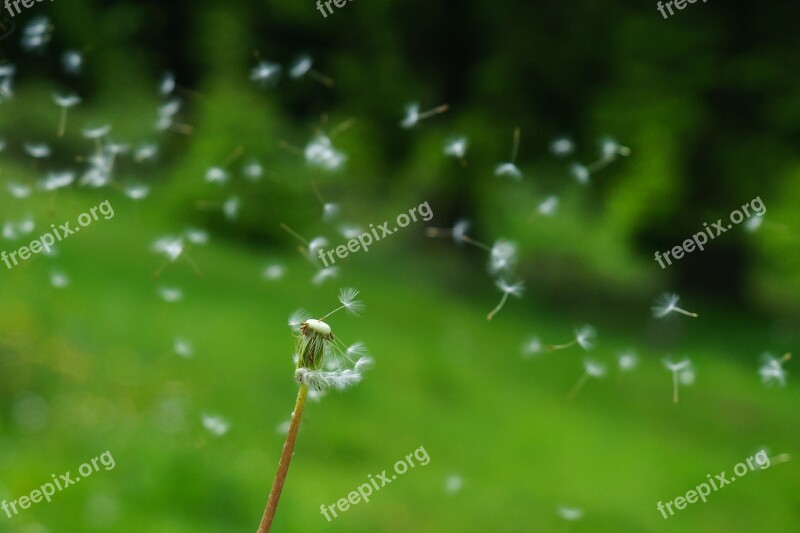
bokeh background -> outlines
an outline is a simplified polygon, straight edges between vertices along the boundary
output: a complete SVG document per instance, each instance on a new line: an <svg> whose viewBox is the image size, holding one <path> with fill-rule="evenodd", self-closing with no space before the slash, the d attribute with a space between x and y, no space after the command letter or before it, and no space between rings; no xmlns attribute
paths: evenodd
<svg viewBox="0 0 800 533"><path fill-rule="evenodd" d="M311 1L54 1L35 4L13 19L18 29L0 44L1 65L14 65L13 93L0 97L0 222L12 229L0 243L8 252L107 199L116 214L64 242L53 257L38 256L0 276L0 498L15 499L109 449L115 466L12 518L0 514L0 532L208 532L256 530L275 470L296 391L288 315L300 306L320 316L335 306L339 286L358 287L368 307L362 319L336 315L330 325L345 342L364 341L377 361L361 386L308 405L274 531L795 531L800 530L798 381L791 374L786 387L765 387L757 376L761 352L798 352L800 316L800 105L797 4L696 3L664 21L653 2L356 1L324 18ZM281 222L308 238L324 235L333 246L345 243L340 227L378 225L426 201L436 215L340 262L339 277L314 285L315 266L304 258ZM490 244L501 236L519 244L518 274L528 289L487 323L486 314L500 298L481 250L425 237L426 226L449 228L462 216L472 220L472 237ZM95 145L80 130L110 123L110 140L132 146L116 159L111 183L97 189L73 184L50 192L36 185L50 172L72 170L82 177ZM655 503L670 500L764 448L793 459L754 473L664 521ZM737 227L663 271L652 258L758 196L768 209L757 232ZM591 356L609 365L605 379L591 380L572 403L564 398L583 371L581 348L525 357L521 348L532 336L550 344L570 341L575 327L587 322L600 332ZM318 512L421 446L432 458L329 523ZM355 123L333 139L348 161L335 172L308 165L297 149L352 118ZM580 185L569 172L571 161L592 162L607 135L633 151ZM210 242L186 249L192 258L167 265L151 248L158 237L206 230ZM697 377L675 406L665 357L691 357ZM698 317L652 318L650 305L663 290L676 291ZM507 159L516 127L521 128L521 183L493 176L494 166ZM408 130L399 127L405 105L416 100L426 109L449 103L449 111ZM292 61L306 52L335 86L287 76ZM49 41L31 51L20 46L25 23L47 16ZM84 100L69 113L66 135L60 139L54 93L76 92ZM180 99L180 132L156 130L159 105ZM267 87L250 80L250 71L262 59L283 65L282 78ZM462 134L471 141L464 163L442 154L445 141ZM549 144L565 135L574 141L577 151L565 160L550 153ZM79 75L64 72L62 53L78 49L85 60ZM632 372L617 371L616 355L625 350L635 350L640 362ZM340 217L326 224L314 185L325 201L341 204ZM137 163L132 150L146 142L158 146L157 158ZM37 161L25 152L25 143L48 143L52 156ZM554 216L539 216L536 206L553 194L561 200ZM123 193L132 184L149 186L149 197L136 202ZM162 287L181 288L183 300L168 304L158 295ZM204 179L212 166L224 169L230 178L222 185ZM177 86L168 96L158 92L166 71L174 73ZM260 180L247 179L242 172L255 160L264 168ZM581 519L567 522L558 508L581 508ZM32 187L30 196L16 199L7 185ZM231 198L239 203L234 217L222 208ZM192 347L176 353L176 338Z"/></svg>

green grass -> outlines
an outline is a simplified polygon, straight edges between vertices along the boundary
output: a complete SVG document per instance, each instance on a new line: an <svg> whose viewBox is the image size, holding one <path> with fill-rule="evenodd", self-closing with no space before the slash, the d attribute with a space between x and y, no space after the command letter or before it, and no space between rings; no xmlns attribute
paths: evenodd
<svg viewBox="0 0 800 533"><path fill-rule="evenodd" d="M285 318L299 306L319 315L333 308L339 285L359 287L368 307L362 319L336 315L328 322L345 342L365 341L377 363L358 388L308 404L274 531L565 531L554 509L561 504L582 507L586 516L569 531L792 531L800 528L797 461L752 473L665 521L656 509L656 502L671 500L768 445L773 454L798 452L797 382L784 389L764 389L756 376L757 350L770 348L767 325L711 304L702 306L701 319L652 324L646 310L616 310L586 295L586 304L557 305L535 290L521 300L514 300L490 323L484 317L497 301L475 255L466 260L446 243L423 242L413 228L345 261L342 279L316 288L309 283L313 270L289 249L259 250L216 240L192 252L204 275L199 279L186 264L171 265L157 283L149 279L161 260L148 250L154 237L183 229L144 210L140 221L127 203L114 195L115 219L99 222L63 243L56 259L39 257L0 276L0 334L5 338L0 389L0 496L12 500L109 449L117 462L114 471L102 471L9 521L0 514L0 531L25 531L24 525L38 521L52 531L185 532L254 531L260 519L284 440L275 427L288 418L296 395L291 358L294 343ZM587 322L599 326L599 344L593 355L613 364L613 351L631 346L643 357L634 373L590 381L573 403L564 398L582 371L583 352L577 348L523 361L519 347L534 332L545 342L568 341L574 326ZM328 524L319 512L421 446L430 454L430 464L414 468ZM671 378L659 361L665 354L652 337L674 339L673 354L693 357L698 382L682 389L680 405L671 404ZM106 198L67 194L60 197L56 215L36 214L43 221L62 223ZM19 400L31 394L45 398L48 423L34 430L18 423ZM201 427L202 413L220 414L232 424L228 434L215 438ZM268 260L284 261L289 274L279 282L265 282L259 274ZM183 360L172 353L172 339L180 334L194 341L195 356ZM173 284L184 288L184 300L175 304L160 302L155 287ZM49 286L48 275L54 265L68 273L72 285L62 291ZM445 478L460 474L465 487L454 495L444 491Z"/></svg>

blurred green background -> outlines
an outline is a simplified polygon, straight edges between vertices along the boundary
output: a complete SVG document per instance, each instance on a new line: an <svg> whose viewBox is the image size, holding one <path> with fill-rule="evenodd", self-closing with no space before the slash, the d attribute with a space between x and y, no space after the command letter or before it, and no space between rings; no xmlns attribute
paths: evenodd
<svg viewBox="0 0 800 533"><path fill-rule="evenodd" d="M800 522L796 459L756 472L665 520L655 507L767 447L773 456L798 453L800 392L792 375L786 388L767 388L758 381L759 354L797 352L800 339L800 152L798 5L695 3L665 21L652 2L351 2L324 19L312 2L95 2L55 0L35 4L13 19L19 29L0 44L0 65L15 64L13 99L0 98L0 224L34 218L33 233L0 241L8 252L107 199L116 213L61 244L55 257L38 256L13 269L0 268L0 498L14 500L109 449L117 464L9 520L0 513L0 532L183 532L256 531L274 475L296 391L288 315L300 306L320 316L334 307L339 286L358 287L368 307L362 319L336 315L329 322L344 342L365 341L377 363L359 387L308 405L273 531L798 531ZM324 234L333 246L346 242L337 225L377 225L427 201L436 215L342 261L339 278L312 285L315 267L295 251L298 243L279 226L283 222L308 238ZM502 236L520 244L519 274L528 289L489 323L485 317L500 296L486 271L486 253L424 236L425 226L448 228L461 216L472 220L474 238L489 243ZM80 129L109 123L114 142L158 144L158 158L137 164L129 154L117 157L111 185L94 190L74 185L49 193L35 187L46 173L71 169L82 176L94 147ZM757 196L768 208L758 232L736 227L663 271L652 258L656 250L666 251ZM532 335L547 343L565 343L584 322L600 331L592 357L609 364L609 376L589 382L573 403L564 398L583 372L580 348L525 359L520 348ZM319 512L422 445L431 459L328 523ZM308 165L294 150L351 118L356 122L332 140L349 157L341 171L327 172ZM168 265L155 282L151 276L164 262L151 248L156 238L181 234L188 226L209 231L209 244L188 250L201 275L185 260ZM161 79L173 71L189 135L155 131ZM609 135L633 151L580 185L570 176L569 164L597 160L599 141ZM676 291L699 318L652 319L649 306L662 290ZM661 359L691 357L698 375L673 406L671 376ZM42 50L24 51L19 42L26 22L48 16L53 37ZM416 100L426 109L449 103L449 111L408 130L399 127L405 105ZM494 166L508 159L515 127L521 128L520 183L493 176ZM335 86L287 76L292 60L306 52ZM66 136L57 139L59 113L51 94L75 91L84 101L69 113ZM281 63L284 75L266 88L248 79L259 60ZM444 141L460 134L470 138L465 164L442 155ZM67 75L60 64L63 51L75 49L85 57L81 75ZM639 366L630 373L617 372L615 355L630 348L639 354ZM559 160L547 147L562 135L576 142L575 155ZM326 224L313 183L326 201L342 204L340 219ZM151 186L150 197L135 203L120 191L133 183ZM552 194L561 199L554 217L538 216L535 207ZM34 161L23 145L43 142L52 147L52 157ZM224 167L231 179L222 186L204 181L209 167ZM258 182L242 178L243 166L256 159L265 170ZM219 416L229 427L221 436L204 428L203 416ZM166 304L157 293L163 286L183 289L182 301ZM29 198L16 199L5 189L9 183L35 186ZM583 518L567 524L557 507L580 507ZM286 275L272 281L262 274L268 265L283 265ZM238 197L241 209L232 221L220 207ZM175 354L175 338L191 341L191 357ZM54 271L68 276L68 287L52 286Z"/></svg>

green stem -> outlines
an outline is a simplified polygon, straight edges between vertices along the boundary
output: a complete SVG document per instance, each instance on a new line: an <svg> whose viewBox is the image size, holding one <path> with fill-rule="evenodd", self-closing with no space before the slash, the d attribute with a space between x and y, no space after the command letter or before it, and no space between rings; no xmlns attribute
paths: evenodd
<svg viewBox="0 0 800 533"><path fill-rule="evenodd" d="M280 459L279 465L272 488L270 492L268 502L257 533L269 533L278 504L293 453L302 416L308 393L308 388L306 384L301 384L299 390L290 426Z"/></svg>

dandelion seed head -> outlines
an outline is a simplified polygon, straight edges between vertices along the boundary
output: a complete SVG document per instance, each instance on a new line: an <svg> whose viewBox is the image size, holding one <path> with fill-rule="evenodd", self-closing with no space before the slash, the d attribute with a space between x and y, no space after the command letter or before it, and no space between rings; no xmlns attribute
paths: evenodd
<svg viewBox="0 0 800 533"><path fill-rule="evenodd" d="M532 337L523 344L522 349L522 354L524 358L528 358L541 353L543 348L542 344L538 337Z"/></svg>
<svg viewBox="0 0 800 533"><path fill-rule="evenodd" d="M605 376L606 372L606 366L599 362L588 359L584 360L584 367L585 371L590 377L597 378L601 378Z"/></svg>
<svg viewBox="0 0 800 533"><path fill-rule="evenodd" d="M98 127L90 128L85 128L82 130L82 134L85 138L93 140L102 138L109 134L112 128L111 125L103 125Z"/></svg>
<svg viewBox="0 0 800 533"><path fill-rule="evenodd" d="M411 103L406 106L405 111L405 115L401 123L401 127L408 129L412 128L419 122L420 118L420 107L418 103Z"/></svg>
<svg viewBox="0 0 800 533"><path fill-rule="evenodd" d="M469 220L465 219L459 219L455 224L452 230L452 238L455 243L460 245L465 241L466 235L470 228L470 224Z"/></svg>
<svg viewBox="0 0 800 533"><path fill-rule="evenodd" d="M62 272L58 271L55 271L51 274L50 279L51 285L56 288L60 289L68 287L70 283L68 276Z"/></svg>
<svg viewBox="0 0 800 533"><path fill-rule="evenodd" d="M170 236L166 236L156 240L152 246L154 252L165 255L170 262L175 262L182 254L184 250L184 242L182 238Z"/></svg>
<svg viewBox="0 0 800 533"><path fill-rule="evenodd" d="M75 94L64 95L54 94L53 97L54 101L58 107L66 108L70 108L76 106L81 102L81 98Z"/></svg>
<svg viewBox="0 0 800 533"><path fill-rule="evenodd" d="M620 371L627 372L632 370L638 365L638 359L637 355L633 352L625 352L617 356L617 360Z"/></svg>
<svg viewBox="0 0 800 533"><path fill-rule="evenodd" d="M554 196L549 196L542 202L541 202L537 208L538 213L544 216L553 216L557 211L559 203L558 197Z"/></svg>
<svg viewBox="0 0 800 533"><path fill-rule="evenodd" d="M524 281L518 281L514 283L511 283L501 278L496 281L496 286L504 293L519 298L523 295L525 287Z"/></svg>
<svg viewBox="0 0 800 533"><path fill-rule="evenodd" d="M16 199L24 199L30 197L32 193L32 188L27 185L10 182L9 181L6 185L7 190L12 197Z"/></svg>
<svg viewBox="0 0 800 533"><path fill-rule="evenodd" d="M749 218L745 224L745 229L749 232L753 233L757 231L762 225L764 220L763 215L759 215Z"/></svg>
<svg viewBox="0 0 800 533"><path fill-rule="evenodd" d="M251 181L257 181L262 177L263 173L263 167L259 162L255 161L249 161L243 168L243 173L246 178Z"/></svg>
<svg viewBox="0 0 800 533"><path fill-rule="evenodd" d="M289 72L291 78L297 79L303 76L308 73L311 69L313 65L312 58L308 55L303 55L298 58L292 65Z"/></svg>
<svg viewBox="0 0 800 533"><path fill-rule="evenodd" d="M324 283L327 279L332 279L337 277L339 272L338 267L327 267L319 270L312 278L312 283L315 285L320 285Z"/></svg>
<svg viewBox="0 0 800 533"><path fill-rule="evenodd" d="M273 281L280 279L285 275L286 270L284 266L279 264L273 264L266 266L263 272L263 277L268 280Z"/></svg>
<svg viewBox="0 0 800 533"><path fill-rule="evenodd" d="M445 492L452 494L459 492L463 487L463 480L460 476L456 475L450 475L445 480Z"/></svg>
<svg viewBox="0 0 800 533"><path fill-rule="evenodd" d="M25 143L23 146L24 151L30 156L37 159L48 158L51 154L51 150L48 144L42 143L34 144L36 143Z"/></svg>
<svg viewBox="0 0 800 533"><path fill-rule="evenodd" d="M192 356L193 350L191 342L186 339L182 338L175 338L173 345L174 352L179 356L184 358L188 358Z"/></svg>
<svg viewBox="0 0 800 533"><path fill-rule="evenodd" d="M159 85L159 94L162 96L167 96L171 94L175 90L176 84L176 80L174 74L171 72L166 72L163 76L161 81Z"/></svg>
<svg viewBox="0 0 800 533"><path fill-rule="evenodd" d="M329 243L325 237L319 236L312 239L309 243L308 247L308 251L309 255L313 258L317 258L319 251L325 248Z"/></svg>
<svg viewBox="0 0 800 533"><path fill-rule="evenodd" d="M557 508L558 513L564 520L571 521L576 521L582 518L584 513L582 509L563 506Z"/></svg>
<svg viewBox="0 0 800 533"><path fill-rule="evenodd" d="M506 272L512 269L516 263L517 259L517 248L516 244L506 240L502 239L495 242L490 252L490 260L489 269L491 273L496 274L502 272Z"/></svg>
<svg viewBox="0 0 800 533"><path fill-rule="evenodd" d="M209 183L214 183L223 184L228 181L228 174L225 170L218 167L210 167L206 172L205 177L205 181Z"/></svg>
<svg viewBox="0 0 800 533"><path fill-rule="evenodd" d="M75 173L68 171L63 172L52 172L47 175L44 180L41 181L39 185L42 190L48 191L52 191L69 186L75 181Z"/></svg>
<svg viewBox="0 0 800 533"><path fill-rule="evenodd" d="M265 61L260 61L251 71L250 80L258 83L263 87L275 85L279 80L281 72L281 66L276 63Z"/></svg>
<svg viewBox="0 0 800 533"><path fill-rule="evenodd" d="M687 358L677 362L667 359L663 360L663 363L666 368L673 372L680 372L689 368L692 362Z"/></svg>
<svg viewBox="0 0 800 533"><path fill-rule="evenodd" d="M224 201L222 209L223 213L227 219L231 220L235 220L238 216L240 208L240 200L237 196L233 196Z"/></svg>
<svg viewBox="0 0 800 533"><path fill-rule="evenodd" d="M761 355L762 363L758 371L761 378L762 383L768 386L777 385L783 388L786 384L787 372L783 367L788 358L779 359L769 352L766 352Z"/></svg>
<svg viewBox="0 0 800 533"><path fill-rule="evenodd" d="M66 73L74 75L80 74L83 62L83 58L81 54L74 50L68 50L63 53L61 59L63 69Z"/></svg>
<svg viewBox="0 0 800 533"><path fill-rule="evenodd" d="M508 162L499 165L495 168L494 175L498 177L509 177L513 179L518 181L522 179L523 175L520 169L514 163Z"/></svg>
<svg viewBox="0 0 800 533"><path fill-rule="evenodd" d="M662 318L675 310L680 299L679 295L672 293L664 293L658 297L652 308L653 315L657 318Z"/></svg>
<svg viewBox="0 0 800 533"><path fill-rule="evenodd" d="M307 144L304 150L304 156L307 163L312 166L331 171L341 168L347 160L347 156L342 152L335 149L330 138L324 135L319 135Z"/></svg>
<svg viewBox="0 0 800 533"><path fill-rule="evenodd" d="M183 297L183 293L180 289L176 288L168 287L162 287L158 289L159 295L164 302L170 303L174 303L180 301Z"/></svg>

